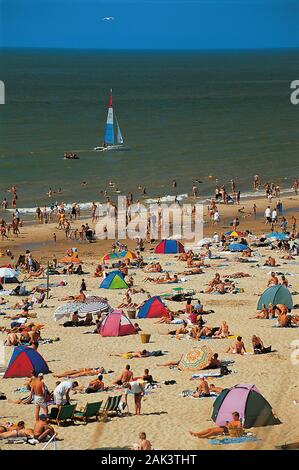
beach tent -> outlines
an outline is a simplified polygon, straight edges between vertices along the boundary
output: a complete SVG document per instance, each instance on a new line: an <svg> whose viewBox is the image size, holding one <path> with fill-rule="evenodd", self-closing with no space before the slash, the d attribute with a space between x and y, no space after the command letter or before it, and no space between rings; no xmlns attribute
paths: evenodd
<svg viewBox="0 0 299 470"><path fill-rule="evenodd" d="M10 265L5 265L7 266L1 266L0 269L0 282L3 283L19 283L17 277L19 274L19 272L13 269Z"/></svg>
<svg viewBox="0 0 299 470"><path fill-rule="evenodd" d="M178 366L179 369L182 370L196 371L204 369L208 367L212 358L213 352L209 347L204 345L204 346L194 349L187 353L182 357Z"/></svg>
<svg viewBox="0 0 299 470"><path fill-rule="evenodd" d="M100 331L101 336L106 337L115 337L136 334L137 332L130 320L124 313L122 310L114 310L109 313L103 321L101 326Z"/></svg>
<svg viewBox="0 0 299 470"><path fill-rule="evenodd" d="M281 304L285 305L289 309L293 309L293 304L292 297L290 291L285 286L281 285L276 285L270 287L266 289L260 297L258 302L257 309L260 310L263 308L263 303L268 307L270 303L274 305Z"/></svg>
<svg viewBox="0 0 299 470"><path fill-rule="evenodd" d="M160 254L171 254L180 253L185 252L183 244L176 240L163 240L156 246L155 251L155 253Z"/></svg>
<svg viewBox="0 0 299 470"><path fill-rule="evenodd" d="M158 318L165 317L169 318L169 316L166 308L161 299L162 298L158 296L154 296L147 300L140 308L137 315L138 318Z"/></svg>
<svg viewBox="0 0 299 470"><path fill-rule="evenodd" d="M103 279L102 283L101 281L100 288L111 289L119 289L128 288L128 285L127 285L121 272L117 270L118 271L113 271L108 274L105 279Z"/></svg>
<svg viewBox="0 0 299 470"><path fill-rule="evenodd" d="M127 259L137 259L137 255L133 252L129 250L126 253L125 251L125 255L124 258Z"/></svg>
<svg viewBox="0 0 299 470"><path fill-rule="evenodd" d="M232 420L232 413L235 411L239 413L240 417L243 421L243 427L246 428L271 425L280 423L279 419L274 416L271 405L268 402L262 395L255 385L247 384L239 384L229 389L224 389L213 403L212 419L218 426L222 426L226 425L226 422Z"/></svg>
<svg viewBox="0 0 299 470"><path fill-rule="evenodd" d="M34 371L36 373L42 373L46 374L50 372L47 364L41 355L37 351L32 348L25 346L19 346L15 347L9 363L3 378L28 377L30 377Z"/></svg>
<svg viewBox="0 0 299 470"><path fill-rule="evenodd" d="M248 249L248 245L237 243L234 243L230 244L228 248L230 252L231 251L243 251L247 249Z"/></svg>
<svg viewBox="0 0 299 470"><path fill-rule="evenodd" d="M281 232L273 232L266 234L266 238L270 239L281 240L285 240L289 239L289 235L285 233Z"/></svg>

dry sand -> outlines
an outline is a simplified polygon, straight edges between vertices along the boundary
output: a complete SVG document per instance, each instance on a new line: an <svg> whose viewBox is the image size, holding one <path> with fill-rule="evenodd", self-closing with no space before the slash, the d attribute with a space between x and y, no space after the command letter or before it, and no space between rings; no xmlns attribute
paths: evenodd
<svg viewBox="0 0 299 470"><path fill-rule="evenodd" d="M179 396L182 390L196 388L196 381L190 381L191 372L183 372L165 367L158 368L156 364L179 359L181 355L195 347L197 343L191 340L178 340L162 333L171 328L167 325L157 325L154 320L137 320L143 331L151 334L151 342L146 346L150 351L160 349L168 352L164 357L129 360L110 356L109 354L143 349L139 335L116 338L103 338L98 335L84 335L83 331L91 331L95 327L65 328L53 320L53 313L56 307L62 303L58 299L72 293L78 294L81 276L51 276L51 282L57 282L63 278L67 279L68 287L52 288L51 297L47 302L48 308L36 308L38 322L43 323L42 336L48 338L59 336L61 341L39 346L39 351L46 359L50 368L54 373L74 368L103 366L116 372L104 376L105 383L109 385L129 362L135 376L140 376L147 366L154 378L161 383L161 388L156 389L142 400L142 416L114 417L105 424L91 423L86 426L81 424L57 428L59 436L62 440L58 442L58 449L121 449L131 447L138 439L139 432L144 431L156 449L273 449L276 444L298 440L298 419L299 405L293 405L293 399L299 399L298 382L298 366L291 363L291 342L298 339L299 328L285 329L274 328L275 321L248 319L255 314L258 296L266 287L269 269L262 269L250 264L241 264L236 261L238 254L228 255L230 263L214 260L204 274L189 277L182 287L201 291L218 270L222 275L242 271L249 273L251 277L236 280L237 287L244 288L244 293L220 295L197 294L206 309L212 309L216 312L205 317L208 325L217 326L225 319L228 323L231 333L243 337L247 350L251 349L250 337L254 334L260 335L266 346L270 345L278 352L259 356L252 355L238 356L224 352L233 341L228 339L201 341L200 345L206 344L223 359L231 359L235 361L231 368L237 372L209 382L224 388L240 383L255 384L271 405L282 422L280 425L251 429L261 440L252 443L221 446L211 446L206 439L197 440L189 435L189 430L197 431L215 424L210 420L213 400L209 398L196 400ZM11 243L0 242L0 252L9 246L16 254L20 249L20 244L39 243L33 251L34 255L46 261L55 252L58 256L66 251L66 246L73 246L74 242L64 242L61 234L55 247L53 242L48 243L54 226L24 227L22 238ZM79 246L79 254L84 262L84 270L90 274L82 276L87 280L88 294L105 295L113 307L121 302L125 291L99 289L99 280L91 276L102 253L108 250L109 241ZM28 427L33 427L34 405L12 405L6 401L0 401L0 421L24 419ZM299 291L298 265L280 260L278 271L286 273L293 291ZM156 256L170 273L184 271L185 264L168 255L153 255L146 251L145 260L152 256ZM14 389L23 385L25 379L0 379L0 389L11 399L21 398L23 394L13 393ZM135 281L136 286L147 288L152 295L170 292L173 287L142 283L145 274L136 270ZM106 400L110 393L103 392L91 395L70 395L82 407L87 402ZM263 232L265 228L263 223L247 219L246 224L242 221L241 229ZM42 446L14 445L4 444L0 441L1 449L36 449ZM51 374L44 377L50 391L54 386L56 379ZM236 208L223 208L227 221L235 215ZM265 249L259 249L261 265L270 252ZM184 303L168 302L170 309L175 310L183 307ZM46 281L33 280L25 283L29 288ZM138 303L145 299L145 294L138 294L132 297ZM5 347L6 365L12 352L12 348ZM295 197L283 199L285 205L293 205ZM262 212L267 204L266 200L256 202ZM163 385L163 380L175 379L176 385ZM0 326L9 326L9 321L0 317ZM79 383L87 385L89 377L78 378ZM133 398L129 396L130 411L134 411ZM215 229L207 225L205 236ZM223 221L221 227L214 228L220 233L225 226ZM278 259L280 255L277 251L270 253ZM16 298L9 298L9 306L13 304ZM294 296L294 303L299 303L299 296ZM0 264L9 260L3 257ZM6 337L1 333L0 340ZM230 264L223 267L218 264ZM247 204L252 206L252 200Z"/></svg>

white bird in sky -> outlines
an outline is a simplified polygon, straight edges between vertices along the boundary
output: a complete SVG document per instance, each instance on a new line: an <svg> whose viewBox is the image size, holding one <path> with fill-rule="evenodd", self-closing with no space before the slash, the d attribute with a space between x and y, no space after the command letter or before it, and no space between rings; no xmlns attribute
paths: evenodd
<svg viewBox="0 0 299 470"><path fill-rule="evenodd" d="M103 17L102 20L105 21L112 21L116 18L112 17L111 17L105 16L107 17Z"/></svg>

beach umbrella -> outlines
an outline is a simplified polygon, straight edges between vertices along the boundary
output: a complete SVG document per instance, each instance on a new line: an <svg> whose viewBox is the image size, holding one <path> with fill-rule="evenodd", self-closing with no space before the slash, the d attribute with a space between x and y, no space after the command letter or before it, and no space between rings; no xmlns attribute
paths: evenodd
<svg viewBox="0 0 299 470"><path fill-rule="evenodd" d="M106 299L103 297L93 295L91 296L87 296L85 300L85 303L104 302L107 303L107 299Z"/></svg>
<svg viewBox="0 0 299 470"><path fill-rule="evenodd" d="M227 237L239 237L243 235L243 233L239 231L231 230L227 232L224 235Z"/></svg>
<svg viewBox="0 0 299 470"><path fill-rule="evenodd" d="M213 352L209 347L205 345L201 347L190 351L183 356L179 364L178 368L181 370L185 370L196 371L201 370L208 367L212 358Z"/></svg>
<svg viewBox="0 0 299 470"><path fill-rule="evenodd" d="M228 248L230 252L231 251L233 252L236 251L243 251L247 249L248 249L248 245L237 243L234 243L230 244Z"/></svg>
<svg viewBox="0 0 299 470"><path fill-rule="evenodd" d="M110 307L108 303L106 302L94 302L92 303L83 303L79 306L78 311L79 314L85 314L90 313L95 314L106 310L110 310Z"/></svg>
<svg viewBox="0 0 299 470"><path fill-rule="evenodd" d="M112 260L114 259L118 259L119 257L119 255L117 253L113 252L108 252L110 253L106 253L101 259L101 261L108 261L112 259Z"/></svg>
<svg viewBox="0 0 299 470"><path fill-rule="evenodd" d="M266 235L266 238L280 240L285 240L289 238L289 235L285 233L279 232L271 232Z"/></svg>
<svg viewBox="0 0 299 470"><path fill-rule="evenodd" d="M54 312L54 320L57 321L64 317L68 317L78 310L79 308L82 304L81 302L70 302L59 306Z"/></svg>
<svg viewBox="0 0 299 470"><path fill-rule="evenodd" d="M0 278L4 278L8 279L17 277L19 274L19 272L15 270L10 267L1 267L0 270Z"/></svg>
<svg viewBox="0 0 299 470"><path fill-rule="evenodd" d="M267 288L260 297L259 302L258 300L257 310L261 310L263 307L264 303L268 309L269 304L277 305L278 304L286 305L287 309L292 309L293 305L292 296L290 292L285 286L281 285L276 285Z"/></svg>
<svg viewBox="0 0 299 470"><path fill-rule="evenodd" d="M198 241L196 245L200 247L205 245L213 243L213 238L205 237L207 238L204 238Z"/></svg>

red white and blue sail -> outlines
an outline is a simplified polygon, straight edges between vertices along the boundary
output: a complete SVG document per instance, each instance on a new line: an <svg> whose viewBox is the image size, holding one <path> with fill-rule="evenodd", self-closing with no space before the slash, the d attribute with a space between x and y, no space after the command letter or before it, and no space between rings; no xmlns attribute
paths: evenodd
<svg viewBox="0 0 299 470"><path fill-rule="evenodd" d="M113 109L112 90L110 92L108 109L107 118L104 136L104 144L109 145L113 145L114 143L114 126Z"/></svg>

